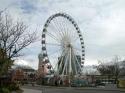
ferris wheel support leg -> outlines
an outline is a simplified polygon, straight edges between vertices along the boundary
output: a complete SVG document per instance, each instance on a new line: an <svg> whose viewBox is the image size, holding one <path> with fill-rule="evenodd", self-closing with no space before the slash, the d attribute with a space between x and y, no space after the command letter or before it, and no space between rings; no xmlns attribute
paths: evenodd
<svg viewBox="0 0 125 93"><path fill-rule="evenodd" d="M72 51L70 46L70 51L69 55L70 53L69 65L69 88L71 85L71 77L70 77L72 73L71 60L71 51Z"/></svg>
<svg viewBox="0 0 125 93"><path fill-rule="evenodd" d="M74 56L78 65L79 65L80 69L81 72L82 70L81 66L76 56ZM75 54L75 53L74 52L74 54Z"/></svg>
<svg viewBox="0 0 125 93"><path fill-rule="evenodd" d="M67 55L65 65L64 63L64 67L62 73L62 77L64 75L64 71L65 71L68 60L68 56L70 55Z"/></svg>
<svg viewBox="0 0 125 93"><path fill-rule="evenodd" d="M75 75L77 75L78 74L76 64L75 65L76 61L74 61L75 59L74 55L73 57L73 62L75 71Z"/></svg>

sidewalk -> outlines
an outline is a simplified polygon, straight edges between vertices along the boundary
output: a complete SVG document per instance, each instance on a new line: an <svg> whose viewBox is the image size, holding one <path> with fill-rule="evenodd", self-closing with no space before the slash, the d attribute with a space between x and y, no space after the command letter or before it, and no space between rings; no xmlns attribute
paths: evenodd
<svg viewBox="0 0 125 93"><path fill-rule="evenodd" d="M42 93L42 90L38 90L30 89L22 88L24 92L22 93Z"/></svg>
<svg viewBox="0 0 125 93"><path fill-rule="evenodd" d="M75 88L75 89L88 90L98 90L111 91L118 91L125 92L125 89L115 88L101 88L97 87L99 88L93 87L83 87L79 88Z"/></svg>
<svg viewBox="0 0 125 93"><path fill-rule="evenodd" d="M101 91L99 90L108 91L118 91L125 92L125 89L119 88L115 88L111 87L113 88L109 87L110 88L106 87L63 87L49 86L43 86L37 85L33 86L29 85L28 86L26 85L24 86L22 86L22 88L25 87L23 88L36 89L41 90L41 88L45 88L43 89L48 88L53 88L64 89L69 88L81 90L96 90Z"/></svg>

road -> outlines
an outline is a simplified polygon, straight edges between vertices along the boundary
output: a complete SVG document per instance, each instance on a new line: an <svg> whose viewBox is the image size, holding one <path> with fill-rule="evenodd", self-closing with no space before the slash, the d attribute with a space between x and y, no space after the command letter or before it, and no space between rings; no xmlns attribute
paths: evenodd
<svg viewBox="0 0 125 93"><path fill-rule="evenodd" d="M23 93L125 93L125 91L117 91L119 90L116 91L112 90L114 91L108 90L100 90L96 89L98 90L94 89L83 89L69 88L58 88L54 87L56 88L45 88L41 89L37 88L32 89L30 88L21 88L25 91ZM44 92L42 92L42 91L43 91Z"/></svg>

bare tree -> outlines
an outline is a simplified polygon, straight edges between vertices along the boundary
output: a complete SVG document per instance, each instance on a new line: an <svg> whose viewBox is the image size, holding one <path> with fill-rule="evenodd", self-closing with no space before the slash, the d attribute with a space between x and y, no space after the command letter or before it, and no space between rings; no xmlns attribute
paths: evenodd
<svg viewBox="0 0 125 93"><path fill-rule="evenodd" d="M120 68L121 68L120 75L121 75L125 76L125 61L124 59L121 63Z"/></svg>
<svg viewBox="0 0 125 93"><path fill-rule="evenodd" d="M97 67L98 72L99 71L101 75L107 75L108 77L112 76L110 77L115 77L115 80L117 84L119 74L121 69L119 63L120 61L118 56L114 56L114 58L109 62L104 62L100 61L98 66Z"/></svg>
<svg viewBox="0 0 125 93"><path fill-rule="evenodd" d="M19 54L21 50L25 48L27 46L36 41L36 33L34 32L30 34L31 33L26 32L27 30L27 26L22 22L15 22L17 23L13 22L13 20L7 15L3 18L4 17L0 16L0 48L4 50L7 54L8 57L11 58L20 56L20 54Z"/></svg>
<svg viewBox="0 0 125 93"><path fill-rule="evenodd" d="M19 57L21 55L20 52L22 50L26 47L32 43L36 41L36 34L35 32L29 33L27 29L28 27L22 22L14 21L14 19L13 19L8 15L4 15L0 14L0 60L1 58L0 62L0 66L4 68L6 67L8 70L8 66L9 67L13 64L9 64L7 60L12 61L13 58L15 57ZM0 68L0 71L2 71L2 68ZM5 65L6 63L7 65Z"/></svg>
<svg viewBox="0 0 125 93"><path fill-rule="evenodd" d="M118 59L121 59L117 56L115 56L112 61L114 64L114 76L115 74L117 80L118 77L121 69L120 68L120 63L119 65L120 60Z"/></svg>
<svg viewBox="0 0 125 93"><path fill-rule="evenodd" d="M101 75L105 75L109 74L108 67L109 66L105 64L105 62L99 60L98 62L99 64L100 65L96 66L97 69Z"/></svg>
<svg viewBox="0 0 125 93"><path fill-rule="evenodd" d="M117 76L118 75L120 71L119 60L118 56L116 56L109 62L107 62L99 61L99 66L98 64L97 69L100 73L100 74L105 75L113 75Z"/></svg>

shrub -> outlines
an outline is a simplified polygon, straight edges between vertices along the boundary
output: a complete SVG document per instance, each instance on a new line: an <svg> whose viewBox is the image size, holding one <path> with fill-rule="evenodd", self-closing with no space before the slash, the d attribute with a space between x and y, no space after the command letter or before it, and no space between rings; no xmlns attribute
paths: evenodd
<svg viewBox="0 0 125 93"><path fill-rule="evenodd" d="M10 90L7 88L4 87L0 89L0 93L10 93Z"/></svg>
<svg viewBox="0 0 125 93"><path fill-rule="evenodd" d="M14 90L19 90L19 86L17 84L13 83L10 85L9 86L9 90L13 91Z"/></svg>

